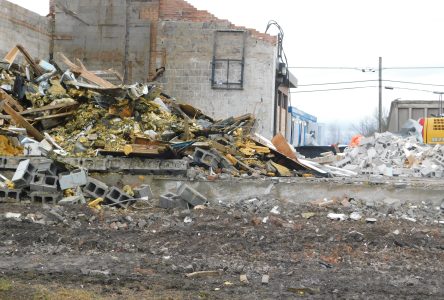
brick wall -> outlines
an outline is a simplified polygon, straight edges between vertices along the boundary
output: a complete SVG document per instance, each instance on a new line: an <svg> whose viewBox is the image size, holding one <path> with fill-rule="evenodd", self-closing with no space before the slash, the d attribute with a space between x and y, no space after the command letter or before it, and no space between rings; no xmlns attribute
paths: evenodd
<svg viewBox="0 0 444 300"><path fill-rule="evenodd" d="M207 11L203 10L199 10L184 0L160 0L160 17L162 20L177 21L205 22L215 22L224 23L229 29L248 30L252 37L264 40L274 44L277 42L276 37L267 34L261 33L253 29L249 29L245 27L237 26L231 23L227 20L220 19L215 16Z"/></svg>
<svg viewBox="0 0 444 300"><path fill-rule="evenodd" d="M7 52L17 44L22 44L33 57L48 59L49 57L49 44L51 36L50 37L49 23L47 18L14 4L4 0L0 0L0 56L4 57ZM21 55L17 57L18 61L22 59Z"/></svg>

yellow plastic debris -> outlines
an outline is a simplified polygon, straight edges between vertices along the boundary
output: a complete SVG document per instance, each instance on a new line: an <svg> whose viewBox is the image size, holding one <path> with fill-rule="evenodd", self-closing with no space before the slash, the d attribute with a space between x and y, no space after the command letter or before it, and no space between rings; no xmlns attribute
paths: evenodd
<svg viewBox="0 0 444 300"><path fill-rule="evenodd" d="M279 175L282 176L287 177L292 176L292 174L290 170L284 166L283 166L272 161L270 161L270 162L274 168L278 171Z"/></svg>
<svg viewBox="0 0 444 300"><path fill-rule="evenodd" d="M74 190L70 188L63 191L65 197L67 197L74 196L75 194Z"/></svg>
<svg viewBox="0 0 444 300"><path fill-rule="evenodd" d="M10 181L11 180L6 180L5 183L8 189L14 189L15 187L15 186L14 182Z"/></svg>
<svg viewBox="0 0 444 300"><path fill-rule="evenodd" d="M105 199L98 197L100 198L98 198L94 200L89 202L88 205L91 209L92 208L100 210L101 209L101 205L100 205L104 200Z"/></svg>
<svg viewBox="0 0 444 300"><path fill-rule="evenodd" d="M134 192L131 186L130 185L126 185L123 187L123 191L129 195L132 196L134 196Z"/></svg>
<svg viewBox="0 0 444 300"><path fill-rule="evenodd" d="M23 155L23 148L21 147L17 147L12 144L9 138L3 135L0 135L0 155L9 156L16 156Z"/></svg>

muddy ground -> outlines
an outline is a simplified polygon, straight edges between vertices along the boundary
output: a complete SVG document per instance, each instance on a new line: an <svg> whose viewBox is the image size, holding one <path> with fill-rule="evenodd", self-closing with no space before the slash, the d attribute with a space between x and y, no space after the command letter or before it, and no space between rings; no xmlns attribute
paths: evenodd
<svg viewBox="0 0 444 300"><path fill-rule="evenodd" d="M398 207L379 210L373 203L370 208L341 198L329 205L284 203L275 199L251 199L235 205L214 205L202 210L165 210L143 204L126 211L104 209L98 212L87 207L61 207L24 203L0 203L0 299L276 299L292 299L302 297L313 299L343 298L348 299L444 299L444 250L443 225L437 222L443 216L440 207L428 207L427 213L420 213L418 206L406 206L406 212L414 208L421 218L400 218L393 210L403 209ZM364 216L361 220L331 220L326 216L330 212L349 213L358 209ZM376 222L366 222L366 216L376 217ZM269 283L262 283L263 274L269 276ZM241 282L240 275L246 275L248 282ZM192 273L201 271L213 271L205 273ZM313 212L312 216L301 213ZM14 216L7 212L20 213Z"/></svg>

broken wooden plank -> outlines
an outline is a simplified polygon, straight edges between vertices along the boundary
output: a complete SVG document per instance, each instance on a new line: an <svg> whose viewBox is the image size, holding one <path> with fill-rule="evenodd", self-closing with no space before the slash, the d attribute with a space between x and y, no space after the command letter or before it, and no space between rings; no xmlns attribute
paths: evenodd
<svg viewBox="0 0 444 300"><path fill-rule="evenodd" d="M45 73L43 69L38 65L27 51L22 45L18 44L16 46L24 56L26 61L28 62L38 77L44 74Z"/></svg>
<svg viewBox="0 0 444 300"><path fill-rule="evenodd" d="M54 105L48 105L37 108L28 109L21 112L19 113L22 115L26 115L39 112L48 111L59 109L61 109L73 107L73 108L79 104L78 102L72 102L67 104L65 103Z"/></svg>
<svg viewBox="0 0 444 300"><path fill-rule="evenodd" d="M37 121L51 119L58 118L62 117L69 116L75 113L75 111L71 111L67 112L57 114L49 115L48 115L40 117L34 118L33 121Z"/></svg>
<svg viewBox="0 0 444 300"><path fill-rule="evenodd" d="M28 134L39 142L43 140L44 138L43 134L35 128L25 119L11 107L4 101L6 100L2 100L0 103L0 111L3 110L8 114L10 115L12 119L16 124L21 126L26 129ZM0 91L0 95L4 93L4 91Z"/></svg>
<svg viewBox="0 0 444 300"><path fill-rule="evenodd" d="M2 92L0 95L0 100L4 100L7 103L13 108L17 111L21 112L25 110L24 109L22 105L16 100L8 94L2 90Z"/></svg>
<svg viewBox="0 0 444 300"><path fill-rule="evenodd" d="M15 60L19 52L19 49L15 46L8 52L4 58L4 60L8 62L10 64L12 64Z"/></svg>
<svg viewBox="0 0 444 300"><path fill-rule="evenodd" d="M61 53L58 53L58 54L65 64L70 68L72 72L77 73L84 78L93 83L101 87L106 88L116 88L116 86L100 77L87 70L83 64L79 66L70 61L68 58Z"/></svg>

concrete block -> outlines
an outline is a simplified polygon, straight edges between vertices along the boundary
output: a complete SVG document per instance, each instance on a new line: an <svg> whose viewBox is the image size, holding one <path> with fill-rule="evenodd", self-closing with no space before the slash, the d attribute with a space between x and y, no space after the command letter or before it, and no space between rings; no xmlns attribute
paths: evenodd
<svg viewBox="0 0 444 300"><path fill-rule="evenodd" d="M27 143L26 145L25 143L23 150L23 154L26 156L41 156L42 154L41 150L39 148L39 143Z"/></svg>
<svg viewBox="0 0 444 300"><path fill-rule="evenodd" d="M86 185L88 178L87 173L85 169L79 168L81 169L76 169L69 173L70 172L65 172L60 174L59 176L59 180L60 188L63 190L70 188L74 188L74 187Z"/></svg>
<svg viewBox="0 0 444 300"><path fill-rule="evenodd" d="M195 148L195 151L193 157L195 162L198 163L203 164L209 167L211 167L215 169L218 168L219 164L219 158L215 155L211 153L200 148Z"/></svg>
<svg viewBox="0 0 444 300"><path fill-rule="evenodd" d="M9 169L16 170L18 167L20 162L26 160L26 158L24 157L5 156L4 156L3 159L4 165L4 169Z"/></svg>
<svg viewBox="0 0 444 300"><path fill-rule="evenodd" d="M37 173L35 173L30 183L30 191L34 191L57 192L58 188L58 177L56 176L48 175Z"/></svg>
<svg viewBox="0 0 444 300"><path fill-rule="evenodd" d="M135 188L133 189L135 198L143 199L147 200L153 197L153 194L151 189L149 185L144 184L137 188Z"/></svg>
<svg viewBox="0 0 444 300"><path fill-rule="evenodd" d="M32 179L33 175L36 170L35 166L31 164L29 159L20 162L15 172L11 181L13 182L16 188L18 188L28 186Z"/></svg>
<svg viewBox="0 0 444 300"><path fill-rule="evenodd" d="M180 198L181 198L186 201L191 205L193 206L202 205L206 204L208 202L206 197L197 191L186 184L182 183L177 192Z"/></svg>
<svg viewBox="0 0 444 300"><path fill-rule="evenodd" d="M345 158L337 162L332 164L333 166L338 168L342 168L351 162L351 159L348 157Z"/></svg>
<svg viewBox="0 0 444 300"><path fill-rule="evenodd" d="M5 167L7 158L5 157L0 157L0 169L4 169Z"/></svg>
<svg viewBox="0 0 444 300"><path fill-rule="evenodd" d="M181 174L185 172L186 173L188 169L188 162L184 160L172 159L168 159L170 160L161 160L160 163L159 168L160 173L166 173Z"/></svg>
<svg viewBox="0 0 444 300"><path fill-rule="evenodd" d="M58 170L57 166L51 161L46 161L48 162L43 162L38 165L37 168L37 173L48 175L57 176Z"/></svg>
<svg viewBox="0 0 444 300"><path fill-rule="evenodd" d="M363 137L362 139L361 137L360 146L370 145L372 145L376 142L375 141L374 137Z"/></svg>
<svg viewBox="0 0 444 300"><path fill-rule="evenodd" d="M85 200L83 196L79 195L75 195L75 196L66 197L62 199L59 201L58 202L59 205L74 205L81 204L85 203Z"/></svg>
<svg viewBox="0 0 444 300"><path fill-rule="evenodd" d="M83 190L84 193L92 198L96 199L100 197L100 198L104 198L108 192L109 191L109 187L104 183L96 179L89 177L88 176L88 180Z"/></svg>
<svg viewBox="0 0 444 300"><path fill-rule="evenodd" d="M100 158L97 157L93 158L85 158L81 159L80 164L81 162L81 166L89 171L105 171L108 169L107 162L107 158Z"/></svg>
<svg viewBox="0 0 444 300"><path fill-rule="evenodd" d="M165 194L164 194L159 197L159 206L166 209L169 208L173 208L177 207L187 209L189 209L189 205L186 201L182 199L176 194L169 192Z"/></svg>
<svg viewBox="0 0 444 300"><path fill-rule="evenodd" d="M367 150L367 156L372 159L372 158L376 157L377 153L375 149L373 148L371 148Z"/></svg>
<svg viewBox="0 0 444 300"><path fill-rule="evenodd" d="M53 145L46 140L47 139L43 139L38 145L39 149L42 154L42 155L46 155L53 150Z"/></svg>
<svg viewBox="0 0 444 300"><path fill-rule="evenodd" d="M132 198L133 200L134 198L124 192L116 187L111 187L108 193L105 195L104 199L105 203L110 204L114 206L125 208L130 204Z"/></svg>
<svg viewBox="0 0 444 300"><path fill-rule="evenodd" d="M21 200L22 190L20 189L14 189L0 188L0 203L1 201L12 200L19 201Z"/></svg>
<svg viewBox="0 0 444 300"><path fill-rule="evenodd" d="M51 193L39 191L35 191L30 194L31 200L31 202L36 203L40 203L47 204L45 203L56 204L61 198L61 193Z"/></svg>

